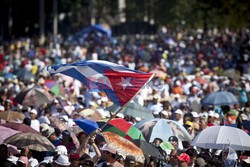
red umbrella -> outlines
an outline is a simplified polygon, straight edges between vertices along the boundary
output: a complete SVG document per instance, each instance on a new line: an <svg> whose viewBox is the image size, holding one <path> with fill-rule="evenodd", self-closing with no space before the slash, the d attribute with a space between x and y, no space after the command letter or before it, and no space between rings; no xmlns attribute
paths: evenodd
<svg viewBox="0 0 250 167"><path fill-rule="evenodd" d="M18 131L25 132L29 132L37 134L41 134L29 126L25 124L21 123L18 123L10 122L8 123L3 124L1 125Z"/></svg>

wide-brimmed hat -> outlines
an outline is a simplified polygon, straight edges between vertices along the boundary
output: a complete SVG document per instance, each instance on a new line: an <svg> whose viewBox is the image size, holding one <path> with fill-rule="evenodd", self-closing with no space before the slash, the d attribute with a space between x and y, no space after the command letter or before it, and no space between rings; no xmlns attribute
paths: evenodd
<svg viewBox="0 0 250 167"><path fill-rule="evenodd" d="M69 159L67 155L59 155L57 159L53 161L56 162L54 163L64 166L68 165L67 166L71 164L69 161Z"/></svg>

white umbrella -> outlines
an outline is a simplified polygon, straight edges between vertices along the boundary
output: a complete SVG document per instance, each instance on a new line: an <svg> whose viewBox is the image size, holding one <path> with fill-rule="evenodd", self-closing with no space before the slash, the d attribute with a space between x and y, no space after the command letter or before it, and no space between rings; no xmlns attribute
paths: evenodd
<svg viewBox="0 0 250 167"><path fill-rule="evenodd" d="M208 149L221 149L221 150L229 146L235 150L250 150L250 138L247 133L240 129L232 127L224 126L213 126L205 129L199 134L196 137L192 143L193 146L196 146Z"/></svg>

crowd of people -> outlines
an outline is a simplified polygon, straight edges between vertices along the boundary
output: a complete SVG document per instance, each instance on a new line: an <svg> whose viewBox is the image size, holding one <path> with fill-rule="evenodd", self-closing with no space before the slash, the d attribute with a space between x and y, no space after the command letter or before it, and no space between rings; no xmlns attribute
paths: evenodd
<svg viewBox="0 0 250 167"><path fill-rule="evenodd" d="M249 62L250 48L249 30L247 29L237 32L228 31L222 32L212 31L174 32L162 27L159 33L153 36L136 35L132 37L123 37L108 39L99 34L93 33L82 43L64 40L60 38L55 42L47 38L44 46L40 46L34 39L19 39L12 42L1 42L0 47L0 112L16 111L23 114L25 118L21 120L11 120L30 126L46 138L56 147L55 152L39 152L26 148L20 148L19 154L15 155L9 153L8 145L0 144L0 166L39 166L71 166L75 167L82 166L123 166L127 167L136 166L154 167L159 166L171 167L180 166L246 166L250 164L250 158L249 151L236 151L229 147L222 150L209 150L191 146L191 141L181 141L177 136L172 136L167 140L175 147L168 151L162 150L160 144L164 141L160 138L155 138L151 144L160 151L164 159L158 159L145 154L145 163L138 163L134 157L119 155L116 150L105 143L104 138L100 135L102 130L98 129L90 135L82 130L74 131L75 124L74 119L87 117L80 114L82 110L89 109L97 112L102 120L107 120L111 117L122 118L134 125L143 120L139 117L134 117L120 113L115 115L106 108L113 104L103 92L90 91L79 81L63 75L50 76L45 67L54 64L62 64L76 62L80 60L104 60L117 63L133 69L156 74L150 83L132 100L148 109L156 118L161 118L175 120L186 128L192 140L204 129L211 126L228 125L234 125L249 134L250 108L250 66ZM207 95L217 91L227 91L233 93L238 100L238 104L223 106L203 106L201 100ZM41 88L50 95L50 102L38 106L37 103L21 103L16 100L17 95L24 90L35 88ZM56 117L71 130L62 130L51 121L50 117ZM60 94L54 93L46 83L52 80L60 87ZM72 139L72 132L76 136L77 140ZM0 120L2 125L4 120Z"/></svg>

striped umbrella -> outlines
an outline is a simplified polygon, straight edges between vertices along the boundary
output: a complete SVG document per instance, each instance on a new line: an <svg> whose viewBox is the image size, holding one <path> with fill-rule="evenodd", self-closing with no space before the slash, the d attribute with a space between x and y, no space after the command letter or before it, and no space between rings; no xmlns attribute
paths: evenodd
<svg viewBox="0 0 250 167"><path fill-rule="evenodd" d="M64 95L65 93L63 88L62 85L57 84L57 82L53 80L46 80L45 83L46 87L48 87L50 91L51 92L57 96Z"/></svg>
<svg viewBox="0 0 250 167"><path fill-rule="evenodd" d="M11 111L3 111L5 112L0 112L0 119L2 119L8 121L12 121L23 120L24 119L24 115L22 113Z"/></svg>
<svg viewBox="0 0 250 167"><path fill-rule="evenodd" d="M19 148L27 147L28 148L31 150L40 151L38 152L47 151L55 151L55 148L53 144L45 137L41 135L33 133L27 132L25 133L18 133L4 140L4 143L10 144L15 146Z"/></svg>
<svg viewBox="0 0 250 167"><path fill-rule="evenodd" d="M138 139L145 140L145 139L141 131L130 123L125 120L121 118L116 118L118 119L113 119L110 121L108 123L104 128L103 131L107 131L112 132L121 136L124 137L129 140L134 139ZM104 122L97 122L100 128L101 127L106 123Z"/></svg>

